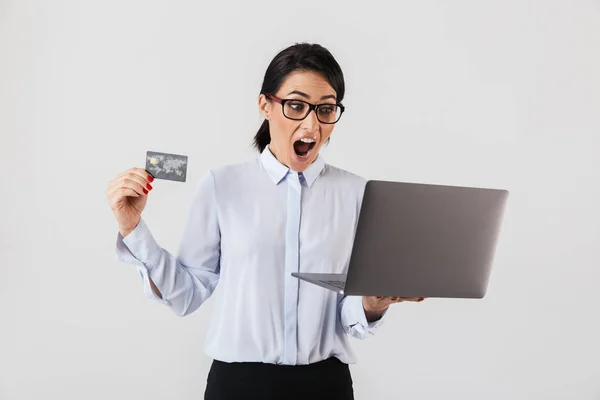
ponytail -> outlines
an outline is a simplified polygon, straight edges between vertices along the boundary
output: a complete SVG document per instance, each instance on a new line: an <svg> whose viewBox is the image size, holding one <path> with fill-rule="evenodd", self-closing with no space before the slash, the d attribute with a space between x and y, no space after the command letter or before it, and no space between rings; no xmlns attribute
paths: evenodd
<svg viewBox="0 0 600 400"><path fill-rule="evenodd" d="M269 126L269 121L265 119L259 129L254 138L254 147L261 153L271 141Z"/></svg>

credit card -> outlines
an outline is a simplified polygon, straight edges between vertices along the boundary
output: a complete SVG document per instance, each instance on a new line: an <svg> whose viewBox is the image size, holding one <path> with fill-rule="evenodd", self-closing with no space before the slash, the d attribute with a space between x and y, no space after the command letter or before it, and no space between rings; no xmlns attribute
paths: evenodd
<svg viewBox="0 0 600 400"><path fill-rule="evenodd" d="M184 155L171 154L151 151L147 151L146 156L146 165L145 169L156 179L170 180L172 181L185 182L186 180L188 157Z"/></svg>

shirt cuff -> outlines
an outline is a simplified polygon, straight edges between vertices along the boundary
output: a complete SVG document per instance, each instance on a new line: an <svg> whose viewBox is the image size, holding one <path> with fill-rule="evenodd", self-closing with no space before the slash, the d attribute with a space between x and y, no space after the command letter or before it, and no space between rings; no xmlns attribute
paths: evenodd
<svg viewBox="0 0 600 400"><path fill-rule="evenodd" d="M150 267L155 264L160 257L162 249L155 240L143 219L141 219L139 223L133 231L125 237L123 238L119 232L119 241L123 243L133 256L147 267Z"/></svg>
<svg viewBox="0 0 600 400"><path fill-rule="evenodd" d="M383 312L382 317L376 321L369 323L367 320L362 300L362 296L349 296L346 300L347 304L345 306L349 312L348 317L348 321L355 321L350 325L358 324L366 330L369 331L375 330L383 321L384 317L387 312L387 310Z"/></svg>
<svg viewBox="0 0 600 400"><path fill-rule="evenodd" d="M118 231L116 258L119 261L131 264L137 265L137 269L143 281L144 294L149 298L156 300L164 304L168 304L167 301L157 296L152 289L148 271L149 264L140 259L133 253L131 249L135 251L138 256L153 260L152 256L146 257L146 255L157 254L152 252L160 249L154 240L147 227L141 220L139 225L125 238ZM141 242L145 246L140 246Z"/></svg>

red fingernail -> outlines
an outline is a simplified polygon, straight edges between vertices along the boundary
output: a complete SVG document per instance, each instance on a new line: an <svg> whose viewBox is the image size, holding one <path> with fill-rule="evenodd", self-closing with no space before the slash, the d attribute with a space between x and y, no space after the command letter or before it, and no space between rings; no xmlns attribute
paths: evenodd
<svg viewBox="0 0 600 400"><path fill-rule="evenodd" d="M144 187L143 192L146 194L148 194L148 189L147 191Z"/></svg>
<svg viewBox="0 0 600 400"><path fill-rule="evenodd" d="M148 190L152 190L152 186L148 183L146 186Z"/></svg>
<svg viewBox="0 0 600 400"><path fill-rule="evenodd" d="M418 300L419 302L424 300L424 298L421 298Z"/></svg>
<svg viewBox="0 0 600 400"><path fill-rule="evenodd" d="M154 178L153 177L149 175L148 177L148 181L151 182L155 181L154 180Z"/></svg>

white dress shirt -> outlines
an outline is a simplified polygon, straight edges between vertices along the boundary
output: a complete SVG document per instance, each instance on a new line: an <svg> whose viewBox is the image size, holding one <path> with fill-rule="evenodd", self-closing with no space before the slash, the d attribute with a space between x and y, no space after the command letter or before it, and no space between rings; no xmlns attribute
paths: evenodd
<svg viewBox="0 0 600 400"><path fill-rule="evenodd" d="M249 162L223 167L209 171L196 187L183 236L177 256L160 247L154 239L143 218L133 232L124 238L118 233L117 259L137 266L143 279L145 294L171 308L177 315L184 316L194 312L214 292L214 309L204 349L208 356L224 362L262 362L276 364L297 365L313 363L335 356L345 363L356 363L349 336L362 339L372 334L384 319L371 323L367 322L360 296L344 296L290 276L292 272L346 273L366 182L363 178L325 163L321 155L302 174L292 171L277 160L267 146L259 158ZM162 300L151 289L149 276L161 292Z"/></svg>

